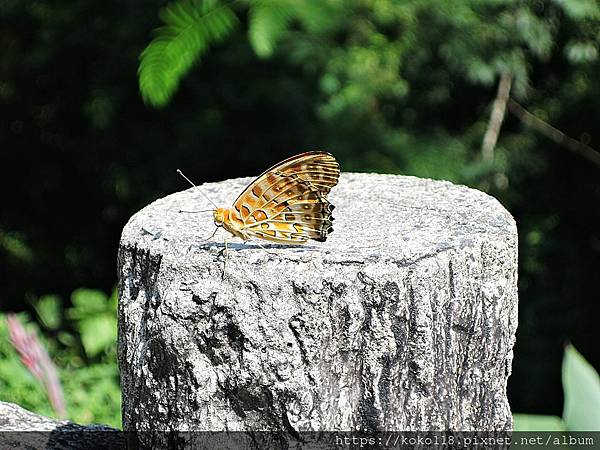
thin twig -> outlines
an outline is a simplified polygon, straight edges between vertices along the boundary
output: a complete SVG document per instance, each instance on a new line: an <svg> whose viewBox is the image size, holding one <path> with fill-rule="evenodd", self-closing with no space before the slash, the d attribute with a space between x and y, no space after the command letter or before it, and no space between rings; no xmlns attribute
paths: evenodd
<svg viewBox="0 0 600 450"><path fill-rule="evenodd" d="M499 82L496 97L494 101L490 118L482 143L481 151L483 161L492 162L494 158L494 151L498 138L501 126L505 116L506 107L510 92L513 77L511 72L506 71L502 75Z"/></svg>
<svg viewBox="0 0 600 450"><path fill-rule="evenodd" d="M509 111L522 121L526 125L534 129L553 141L571 151L587 159L600 167L600 153L589 146L579 141L568 136L561 131L544 121L530 112L517 102L511 98L508 103Z"/></svg>

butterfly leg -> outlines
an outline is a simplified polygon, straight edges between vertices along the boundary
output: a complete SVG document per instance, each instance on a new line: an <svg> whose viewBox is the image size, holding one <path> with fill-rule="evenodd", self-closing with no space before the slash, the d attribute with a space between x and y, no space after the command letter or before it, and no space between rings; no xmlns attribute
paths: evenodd
<svg viewBox="0 0 600 450"><path fill-rule="evenodd" d="M228 256L228 242L227 237L225 237L224 242L224 253L223 251L224 263L223 268L222 279L224 279L226 268L226 264Z"/></svg>
<svg viewBox="0 0 600 450"><path fill-rule="evenodd" d="M212 234L207 238L201 240L198 242L204 242L209 240L215 235L219 228L217 227L216 227Z"/></svg>
<svg viewBox="0 0 600 450"><path fill-rule="evenodd" d="M259 242L255 240L251 241L254 243L262 249L268 253L270 253L268 249L263 245Z"/></svg>
<svg viewBox="0 0 600 450"><path fill-rule="evenodd" d="M275 253L269 251L269 249L256 240L253 239L252 242L258 246L268 254L271 255L275 255Z"/></svg>

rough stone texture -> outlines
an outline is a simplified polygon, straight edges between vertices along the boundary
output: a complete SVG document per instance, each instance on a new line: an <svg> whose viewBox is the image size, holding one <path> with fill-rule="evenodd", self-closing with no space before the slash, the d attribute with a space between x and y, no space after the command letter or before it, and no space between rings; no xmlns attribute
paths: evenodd
<svg viewBox="0 0 600 450"><path fill-rule="evenodd" d="M113 428L103 425L91 425L83 426L64 420L57 420L42 416L26 410L17 405L0 401L0 449L22 450L81 450L86 449L93 450L115 450L125 448L126 442L124 434Z"/></svg>
<svg viewBox="0 0 600 450"><path fill-rule="evenodd" d="M479 191L443 182L400 176L344 173L329 198L336 207L334 230L326 242L288 247L231 241L223 279L223 230L208 242L200 242L214 230L211 213L183 214L179 210L207 209L211 205L193 188L158 200L134 215L123 230L119 253L119 358L123 396L123 429L150 430L282 430L289 432L319 430L509 430L513 424L505 390L511 367L517 322L517 231L513 218L495 199ZM236 179L202 186L204 191L219 205L229 206L251 179Z"/></svg>

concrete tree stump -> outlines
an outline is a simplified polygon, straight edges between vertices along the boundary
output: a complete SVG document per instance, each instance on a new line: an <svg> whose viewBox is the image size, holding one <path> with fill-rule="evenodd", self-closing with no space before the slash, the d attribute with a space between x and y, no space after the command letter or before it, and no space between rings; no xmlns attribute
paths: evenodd
<svg viewBox="0 0 600 450"><path fill-rule="evenodd" d="M119 254L119 358L123 395L123 425L125 430L251 430L281 430L291 433L328 430L510 430L513 422L505 390L511 367L517 322L517 231L513 218L495 199L479 191L445 182L401 176L344 173L328 198L336 206L334 230L325 243L311 241L303 246L289 247L230 240L226 269L223 277L223 230L206 242L202 242L214 229L211 213L187 214L178 212L212 207L193 188L157 200L133 216L122 232ZM220 206L229 206L251 178L202 185L203 190Z"/></svg>

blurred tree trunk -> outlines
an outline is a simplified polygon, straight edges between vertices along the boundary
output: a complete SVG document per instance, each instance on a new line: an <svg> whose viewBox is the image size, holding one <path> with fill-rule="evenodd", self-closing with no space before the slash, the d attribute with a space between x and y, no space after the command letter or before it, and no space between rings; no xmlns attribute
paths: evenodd
<svg viewBox="0 0 600 450"><path fill-rule="evenodd" d="M502 123L504 119L506 108L510 93L513 77L511 72L505 71L501 77L499 83L496 97L494 101L490 118L486 132L483 139L481 151L483 161L488 162L493 162L494 158L494 149L497 142Z"/></svg>

